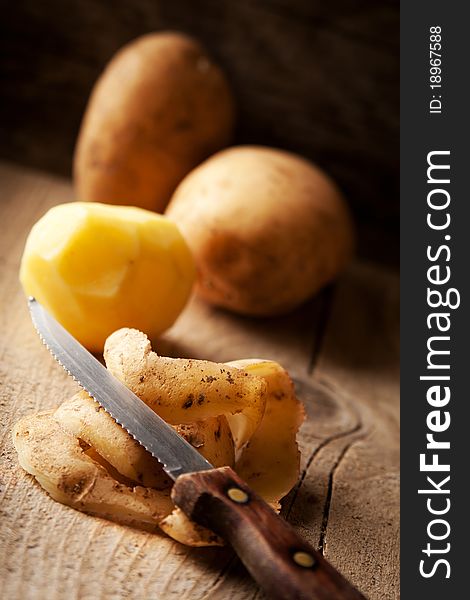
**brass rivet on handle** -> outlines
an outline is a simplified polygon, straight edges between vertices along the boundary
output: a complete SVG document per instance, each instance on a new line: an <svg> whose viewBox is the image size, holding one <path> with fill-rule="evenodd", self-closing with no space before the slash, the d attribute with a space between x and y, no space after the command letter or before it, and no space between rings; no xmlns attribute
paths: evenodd
<svg viewBox="0 0 470 600"><path fill-rule="evenodd" d="M229 488L227 492L228 497L233 501L237 503L243 504L247 502L248 502L249 498L247 493L241 489L240 488L232 487L234 488Z"/></svg>
<svg viewBox="0 0 470 600"><path fill-rule="evenodd" d="M302 551L298 551L294 553L293 558L294 562L298 565L305 568L311 568L315 563L314 557L310 554L306 552Z"/></svg>

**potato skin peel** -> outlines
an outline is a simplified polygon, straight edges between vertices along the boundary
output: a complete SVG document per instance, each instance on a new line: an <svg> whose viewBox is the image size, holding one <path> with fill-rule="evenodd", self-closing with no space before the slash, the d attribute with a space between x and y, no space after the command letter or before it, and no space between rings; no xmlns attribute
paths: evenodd
<svg viewBox="0 0 470 600"><path fill-rule="evenodd" d="M161 357L151 350L151 344L147 337L137 330L125 328L112 333L105 343L104 356L107 367L115 377L119 379L166 421L173 424L189 423L218 414L241 414L245 419L235 440L237 450L247 442L259 426L264 413L266 384L263 379L223 364L191 359L176 359Z"/></svg>
<svg viewBox="0 0 470 600"><path fill-rule="evenodd" d="M58 421L64 430L92 447L122 475L128 479L141 484L145 487L160 489L169 488L170 480L161 467L160 463L153 457L121 427L117 428L115 422L109 414L101 407L85 392L81 391L58 407L54 414L54 418Z"/></svg>
<svg viewBox="0 0 470 600"><path fill-rule="evenodd" d="M158 491L140 486L130 488L114 480L101 465L89 458L83 451L76 437L64 431L54 417L52 410L38 415L24 417L13 428L13 441L18 454L20 465L28 472L34 475L44 489L57 501L77 509L124 523L154 525L172 511L173 507L168 491Z"/></svg>
<svg viewBox="0 0 470 600"><path fill-rule="evenodd" d="M236 471L254 491L261 495L266 501L275 505L289 492L298 480L300 465L300 453L296 441L297 432L305 417L304 407L296 397L293 383L285 369L275 362L255 359L245 359L231 362L227 364L263 378L267 384L266 407L261 424L244 448L236 464Z"/></svg>
<svg viewBox="0 0 470 600"><path fill-rule="evenodd" d="M157 526L176 541L193 546L221 545L223 541L210 531L190 521L170 500L171 482L156 459L149 454L94 401L83 390L54 410L22 418L13 428L13 441L22 467L34 476L42 486L55 500L88 513L154 530ZM251 359L222 364L225 376L228 372L237 383L228 384L236 390L241 386L240 396L245 400L243 384L249 383L249 391L263 394L263 411L255 429L236 451L236 439L246 432L246 423L238 404L230 404L235 413L225 412L227 408L214 388L214 396L208 396L210 411L204 412L204 419L172 426L216 467L230 464L274 509L279 510L279 500L291 489L298 477L300 456L295 437L304 415L301 403L296 399L292 383L286 371L275 362ZM120 368L121 379L130 387L143 376L147 386L134 391L143 392L143 400L152 405L155 392L162 384L161 370L155 366L161 359L166 369L168 362L153 352L145 335L135 330L121 330L110 336L106 358L109 367ZM217 364L194 360L198 367L211 365L210 375ZM177 414L193 408L181 409L182 396L177 407ZM201 415L197 403L191 415ZM180 368L180 378L188 372ZM169 373L174 374L173 362ZM260 380L263 385L254 386Z"/></svg>

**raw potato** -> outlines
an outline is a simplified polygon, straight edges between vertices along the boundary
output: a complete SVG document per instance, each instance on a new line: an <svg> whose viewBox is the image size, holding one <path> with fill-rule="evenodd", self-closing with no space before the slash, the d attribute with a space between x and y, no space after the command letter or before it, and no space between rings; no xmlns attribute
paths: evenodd
<svg viewBox="0 0 470 600"><path fill-rule="evenodd" d="M321 170L299 156L270 148L248 146L230 148L213 156L189 174L178 187L165 213L177 223L193 252L199 271L197 293L212 303L246 315L265 316L283 313L299 305L338 275L351 258L353 247L353 227L346 204L337 187Z"/></svg>
<svg viewBox="0 0 470 600"><path fill-rule="evenodd" d="M188 247L176 226L163 216L137 208L105 205L96 203L70 203L56 206L47 212L33 227L27 240L21 263L20 279L26 294L34 296L84 345L92 351L102 352L105 338L119 327L134 326L143 329L155 337L172 325L188 299L195 276L194 262Z"/></svg>
<svg viewBox="0 0 470 600"><path fill-rule="evenodd" d="M176 540L191 546L221 545L222 540L208 530L190 521L170 500L171 483L158 462L84 392L80 392L53 411L23 418L14 427L13 438L21 466L35 477L54 499L83 511L153 530L157 526ZM292 383L286 371L278 364L271 361L248 359L220 365L203 361L193 361L204 369L200 379L212 377L213 367L222 368L235 381L230 384L232 396L243 398L245 403L258 404L257 392L262 388L266 408L258 425L247 442L238 449L238 458L235 462L235 441L240 435L240 423L244 429L243 413L233 404L227 413L227 406L211 389L208 395L210 410L203 412L207 418L187 424L174 425L175 429L215 466L231 465L276 510L280 509L279 501L296 482L299 470L299 453L295 437L303 416L303 407L295 397ZM131 330L122 330L111 337L108 359L115 366L125 358L128 349L136 355L127 356L132 366L119 372L134 383L134 370L140 365L140 376L146 380L144 399L149 405L158 408L154 401L164 383L158 364L159 357L152 351L144 334ZM186 377L185 362L177 362L180 379ZM255 381L265 382L256 392ZM181 414L176 401L174 414ZM175 379L170 379L166 385L175 385ZM247 387L255 394L250 400ZM197 394L197 380L190 378L195 387ZM224 385L222 377L217 385Z"/></svg>
<svg viewBox="0 0 470 600"><path fill-rule="evenodd" d="M153 33L141 37L128 44L117 53L98 80L92 93L80 132L74 159L74 179L78 200L131 205L162 212L176 186L191 169L208 156L227 145L231 138L234 121L234 108L231 94L222 71L213 63L199 43L187 36L176 33Z"/></svg>

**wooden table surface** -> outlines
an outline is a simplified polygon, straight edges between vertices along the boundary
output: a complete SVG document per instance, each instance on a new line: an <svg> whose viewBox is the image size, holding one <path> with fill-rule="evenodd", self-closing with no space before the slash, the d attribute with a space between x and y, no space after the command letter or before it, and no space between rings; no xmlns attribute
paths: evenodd
<svg viewBox="0 0 470 600"><path fill-rule="evenodd" d="M224 361L248 357L265 357L281 362L294 378L308 414L299 436L302 453L302 469L299 483L282 504L286 518L371 600L399 599L399 338L399 296L397 275L371 264L355 263L338 283L295 312L282 318L262 320L237 317L193 299L174 327L157 343L158 353ZM76 386L52 360L31 326L24 297L18 281L19 262L26 237L33 223L52 205L74 199L69 182L4 163L0 167L0 386L0 597L11 600L114 599L251 599L263 597L229 548L189 549L159 534L151 534L92 517L52 501L33 478L20 469L11 441L11 427L21 416L54 406L75 392Z"/></svg>

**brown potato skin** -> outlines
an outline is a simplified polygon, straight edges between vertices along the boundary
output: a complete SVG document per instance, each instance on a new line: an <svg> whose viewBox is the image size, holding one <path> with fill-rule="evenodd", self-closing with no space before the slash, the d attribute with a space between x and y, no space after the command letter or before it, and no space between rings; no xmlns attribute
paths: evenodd
<svg viewBox="0 0 470 600"><path fill-rule="evenodd" d="M178 33L166 32L147 34L127 44L115 55L95 85L82 123L74 158L74 180L77 198L84 201L131 205L162 212L177 185L188 172L204 159L230 142L234 123L234 105L229 87L221 70L209 59L204 50L194 39Z"/></svg>
<svg viewBox="0 0 470 600"><path fill-rule="evenodd" d="M303 158L281 150L252 146L239 146L222 151L207 160L188 175L177 188L165 214L177 223L194 255L199 272L196 291L209 302L246 315L267 316L285 313L300 304L337 276L352 257L354 242L353 225L347 206L338 188L322 171Z"/></svg>

